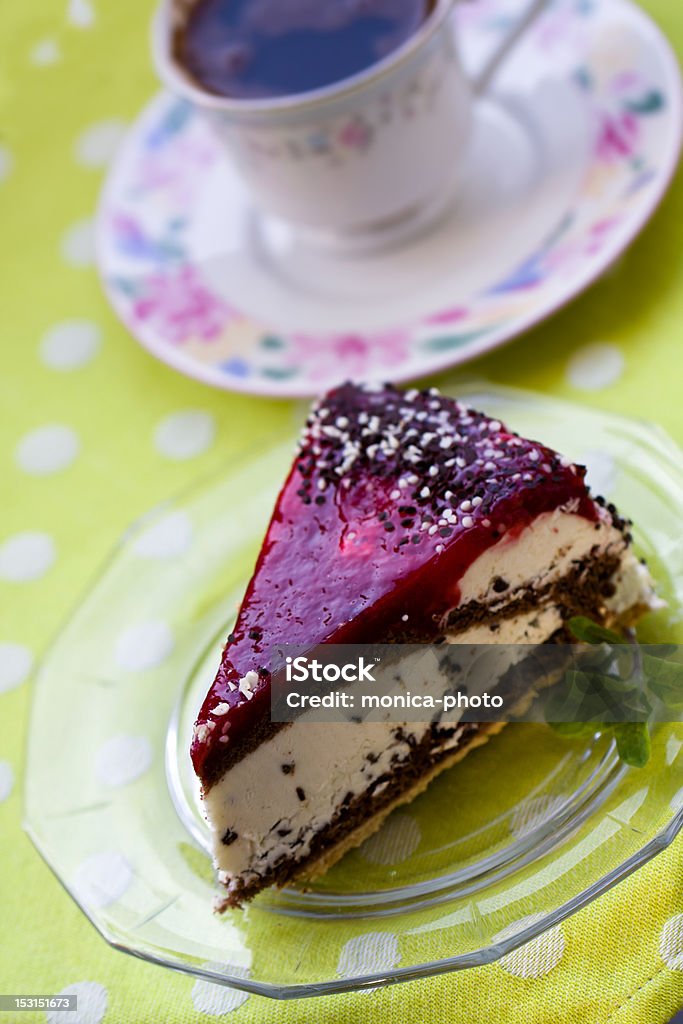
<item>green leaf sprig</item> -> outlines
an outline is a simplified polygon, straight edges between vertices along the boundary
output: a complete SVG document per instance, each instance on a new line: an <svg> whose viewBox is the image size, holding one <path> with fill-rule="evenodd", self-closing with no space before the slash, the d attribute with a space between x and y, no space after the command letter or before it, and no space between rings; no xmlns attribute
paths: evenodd
<svg viewBox="0 0 683 1024"><path fill-rule="evenodd" d="M550 723L558 734L571 738L609 732L613 733L620 759L628 766L642 768L647 764L651 755L650 729L647 721L605 723L598 720L599 709L612 706L618 701L619 708L632 711L636 716L647 717L652 710L638 678L640 671L625 679L611 673L610 668L614 659L612 650L603 651L588 661L592 671L570 671L567 675L568 693L579 700L576 709L577 721ZM683 709L683 688L680 666L646 655L642 659L646 664L636 666L647 670L653 692L665 703L675 699ZM580 615L569 620L568 628L576 639L596 648L632 645L629 639Z"/></svg>

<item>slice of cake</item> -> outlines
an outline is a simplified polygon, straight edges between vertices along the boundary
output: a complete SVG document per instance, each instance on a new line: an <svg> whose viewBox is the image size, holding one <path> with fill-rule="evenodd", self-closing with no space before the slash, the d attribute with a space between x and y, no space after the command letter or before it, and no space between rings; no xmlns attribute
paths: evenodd
<svg viewBox="0 0 683 1024"><path fill-rule="evenodd" d="M270 650L278 643L312 648L323 643L540 643L561 637L565 621L579 613L606 625L631 626L653 601L650 577L631 549L628 527L612 507L592 498L584 481L585 471L539 443L518 437L498 422L432 390L402 392L390 386L344 384L313 406L291 469L278 498L259 557L215 679L197 718L191 754L214 839L215 862L227 891L224 905L239 905L265 887L321 872L374 830L397 804L409 800L440 772L501 726L468 724L455 729L426 722L397 727L396 722L324 723L270 721Z"/></svg>

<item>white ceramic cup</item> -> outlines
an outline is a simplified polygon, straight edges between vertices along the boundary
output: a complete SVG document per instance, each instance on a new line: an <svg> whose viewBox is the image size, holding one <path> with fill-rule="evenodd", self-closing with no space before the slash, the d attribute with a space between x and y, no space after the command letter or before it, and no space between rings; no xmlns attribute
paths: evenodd
<svg viewBox="0 0 683 1024"><path fill-rule="evenodd" d="M459 57L451 15L456 0L437 0L434 10L411 38L385 58L360 73L320 89L290 96L259 99L234 99L213 94L196 82L174 56L174 35L183 24L193 0L163 0L153 22L153 56L162 83L198 108L210 121L247 186L257 207L321 242L371 244L422 225L437 214L456 193L463 175L473 118L473 97L484 89L515 42L547 4L549 0L534 0L473 82L465 76Z"/></svg>

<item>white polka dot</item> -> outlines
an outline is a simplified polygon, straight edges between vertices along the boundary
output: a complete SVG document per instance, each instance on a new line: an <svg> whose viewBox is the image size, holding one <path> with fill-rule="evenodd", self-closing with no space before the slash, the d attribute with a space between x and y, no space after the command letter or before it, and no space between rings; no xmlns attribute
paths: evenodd
<svg viewBox="0 0 683 1024"><path fill-rule="evenodd" d="M104 743L96 755L95 768L96 776L101 783L109 787L117 787L129 784L147 772L152 762L152 748L146 737L121 734L113 737Z"/></svg>
<svg viewBox="0 0 683 1024"><path fill-rule="evenodd" d="M167 515L159 521L151 525L141 533L134 544L134 549L137 554L145 558L162 560L177 557L185 553L191 545L193 534L192 524L188 516L183 512L179 511Z"/></svg>
<svg viewBox="0 0 683 1024"><path fill-rule="evenodd" d="M191 997L196 1011L212 1016L219 1016L233 1011L245 1003L249 997L249 993L199 978L193 985ZM201 965L204 969L238 978L249 978L249 970L241 967L231 967L218 963L209 962Z"/></svg>
<svg viewBox="0 0 683 1024"><path fill-rule="evenodd" d="M80 448L80 444L77 434L68 426L57 424L38 428L25 435L19 442L15 451L15 461L26 473L37 476L49 475L60 471L70 466L77 456Z"/></svg>
<svg viewBox="0 0 683 1024"><path fill-rule="evenodd" d="M0 761L0 803L6 800L11 793L14 783L14 773L11 765L5 761Z"/></svg>
<svg viewBox="0 0 683 1024"><path fill-rule="evenodd" d="M13 157L9 149L5 145L0 145L0 182L4 181L11 173L14 165Z"/></svg>
<svg viewBox="0 0 683 1024"><path fill-rule="evenodd" d="M526 800L516 806L511 818L509 827L511 834L516 838L521 838L533 832L537 828L549 820L566 802L566 798L559 796L545 795Z"/></svg>
<svg viewBox="0 0 683 1024"><path fill-rule="evenodd" d="M604 389L615 383L623 373L624 367L624 356L616 345L601 343L596 343L580 348L570 359L567 370L568 381L574 388L591 391Z"/></svg>
<svg viewBox="0 0 683 1024"><path fill-rule="evenodd" d="M47 1024L100 1024L106 1012L108 999L107 990L100 984L90 981L82 981L67 985L57 995L64 996L75 995L77 999L77 1009L72 1011L68 1010L48 1010L46 1014Z"/></svg>
<svg viewBox="0 0 683 1024"><path fill-rule="evenodd" d="M607 497L612 494L616 486L618 475L618 469L614 460L610 454L601 450L593 449L586 452L578 461L586 466L588 471L586 481L593 494Z"/></svg>
<svg viewBox="0 0 683 1024"><path fill-rule="evenodd" d="M666 745L666 762L667 766L671 766L677 758L683 746L683 739L679 739L678 736L670 735L667 740Z"/></svg>
<svg viewBox="0 0 683 1024"><path fill-rule="evenodd" d="M660 938L659 951L661 957L670 970L683 971L683 913L670 918L665 924Z"/></svg>
<svg viewBox="0 0 683 1024"><path fill-rule="evenodd" d="M40 342L40 356L44 364L53 370L66 371L78 368L86 364L96 355L101 343L102 332L97 324L87 320L74 319L57 323L46 331Z"/></svg>
<svg viewBox="0 0 683 1024"><path fill-rule="evenodd" d="M99 168L107 165L115 154L116 150L126 131L126 126L123 121L116 119L111 119L94 124L87 129L77 138L75 146L75 156L78 163L89 168Z"/></svg>
<svg viewBox="0 0 683 1024"><path fill-rule="evenodd" d="M21 684L27 677L32 667L33 657L30 651L22 645L11 643L0 643L0 694L13 689Z"/></svg>
<svg viewBox="0 0 683 1024"><path fill-rule="evenodd" d="M36 532L23 532L12 536L0 546L0 578L12 582L27 582L35 580L44 575L52 565L56 557L54 541L47 534Z"/></svg>
<svg viewBox="0 0 683 1024"><path fill-rule="evenodd" d="M66 262L76 267L87 267L92 264L94 257L94 248L93 227L90 220L83 220L72 225L65 231L61 243L61 254Z"/></svg>
<svg viewBox="0 0 683 1024"><path fill-rule="evenodd" d="M67 12L67 16L72 25L79 28L89 28L95 23L95 13L92 4L87 0L69 0Z"/></svg>
<svg viewBox="0 0 683 1024"><path fill-rule="evenodd" d="M394 813L384 824L380 830L365 841L360 848L359 852L363 858L371 863L388 866L399 863L410 857L417 848L421 840L421 834L418 824L411 815L403 813Z"/></svg>
<svg viewBox="0 0 683 1024"><path fill-rule="evenodd" d="M120 667L129 671L144 671L160 664L173 651L174 641L172 631L166 622L152 620L131 625L119 637L116 645L115 658Z"/></svg>
<svg viewBox="0 0 683 1024"><path fill-rule="evenodd" d="M41 40L32 47L29 56L30 62L37 66L49 66L54 64L61 59L61 53L58 44L54 39L47 38Z"/></svg>
<svg viewBox="0 0 683 1024"><path fill-rule="evenodd" d="M133 876L130 864L120 853L113 851L106 851L91 856L82 862L76 870L73 880L73 887L78 900L88 908L102 908L121 898L130 886Z"/></svg>
<svg viewBox="0 0 683 1024"><path fill-rule="evenodd" d="M198 410L186 410L168 416L161 421L156 428L154 436L155 445L161 454L173 460L185 460L198 456L207 450L212 443L215 435L215 425L213 417L208 413Z"/></svg>
<svg viewBox="0 0 683 1024"><path fill-rule="evenodd" d="M683 806L683 786L671 797L669 804L671 810L676 814Z"/></svg>
<svg viewBox="0 0 683 1024"><path fill-rule="evenodd" d="M337 972L341 977L352 978L360 975L377 973L393 969L401 959L396 936L390 933L376 932L363 935L347 941L342 950L337 967Z"/></svg>
<svg viewBox="0 0 683 1024"><path fill-rule="evenodd" d="M516 977L525 978L539 978L550 972L561 960L564 954L566 943L561 925L556 925L500 959L497 964L506 972ZM532 914L513 923L494 936L492 941L497 942L514 936L543 917L543 914Z"/></svg>

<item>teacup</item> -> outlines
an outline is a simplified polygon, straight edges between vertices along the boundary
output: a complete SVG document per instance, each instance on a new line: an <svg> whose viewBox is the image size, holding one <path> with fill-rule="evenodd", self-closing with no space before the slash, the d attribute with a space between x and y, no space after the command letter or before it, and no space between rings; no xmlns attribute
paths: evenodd
<svg viewBox="0 0 683 1024"><path fill-rule="evenodd" d="M546 6L549 0L535 0L474 81L467 79L460 60L451 14L456 0L437 0L431 13L407 41L388 56L359 73L322 88L290 96L253 99L229 98L214 94L195 82L175 55L174 38L187 16L193 0L163 0L153 23L153 51L157 71L165 86L194 105L210 122L244 180L258 209L323 242L371 244L424 223L455 196L464 174L473 121L473 102L521 34Z"/></svg>

